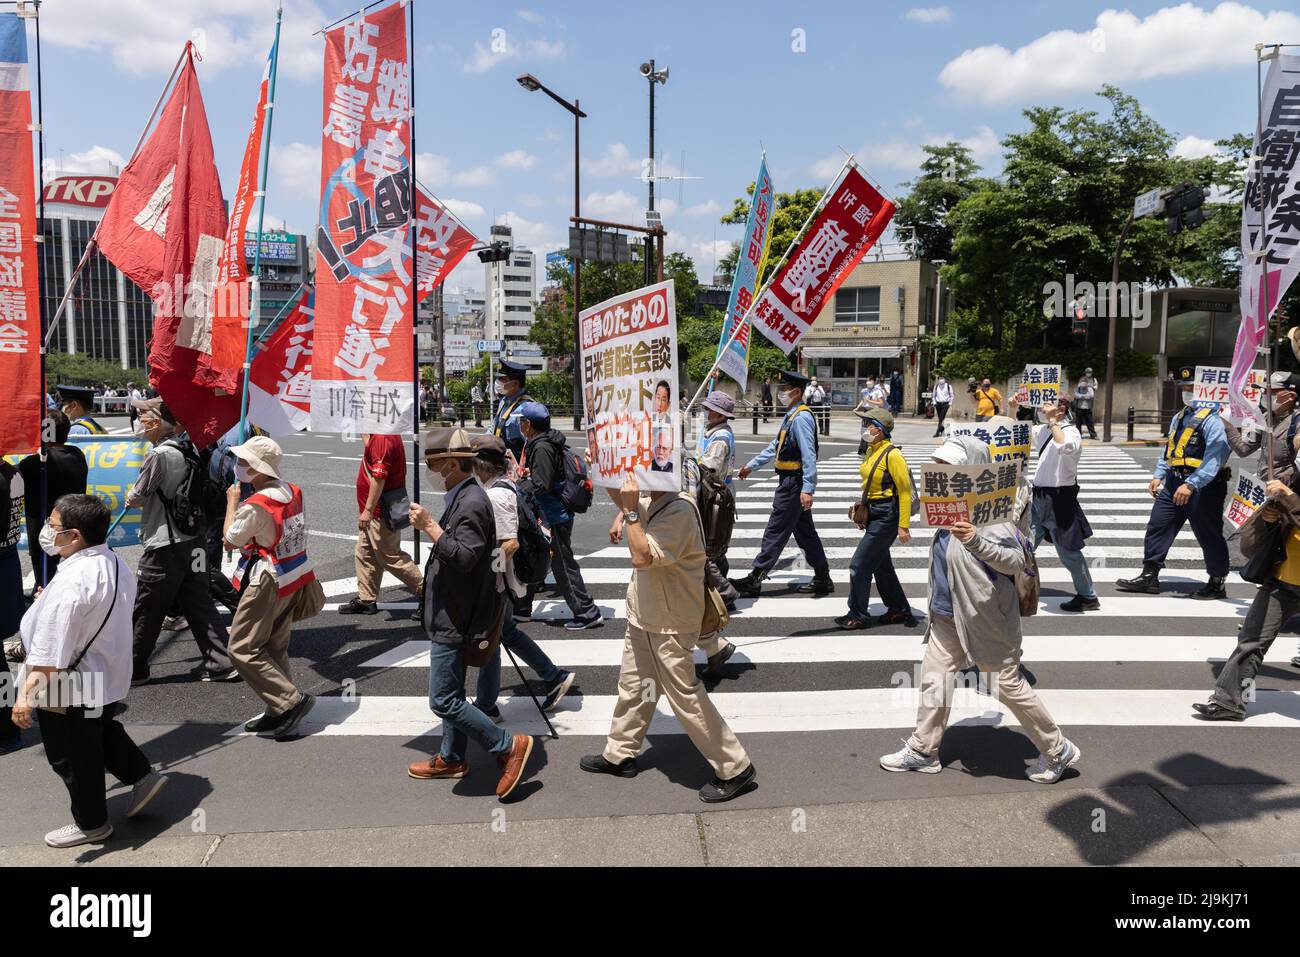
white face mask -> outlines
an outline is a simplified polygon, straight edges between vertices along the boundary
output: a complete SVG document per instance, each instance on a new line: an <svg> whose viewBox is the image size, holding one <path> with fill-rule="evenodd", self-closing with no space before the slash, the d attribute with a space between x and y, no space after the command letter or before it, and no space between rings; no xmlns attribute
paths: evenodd
<svg viewBox="0 0 1300 957"><path fill-rule="evenodd" d="M255 475L255 471L237 462L234 468L234 474L239 482L248 484L252 482Z"/></svg>
<svg viewBox="0 0 1300 957"><path fill-rule="evenodd" d="M41 548L47 555L56 556L60 554L58 546L55 543L58 533L47 522L42 528L38 536L38 541Z"/></svg>
<svg viewBox="0 0 1300 957"><path fill-rule="evenodd" d="M1184 406L1191 406L1193 399L1193 392L1189 391L1183 391L1181 397Z"/></svg>
<svg viewBox="0 0 1300 957"><path fill-rule="evenodd" d="M1282 399L1274 398L1271 403L1271 409L1274 414L1280 414L1287 404L1287 401Z"/></svg>
<svg viewBox="0 0 1300 957"><path fill-rule="evenodd" d="M500 381L494 384L494 392L496 396L503 397L507 394L505 386Z"/></svg>
<svg viewBox="0 0 1300 957"><path fill-rule="evenodd" d="M795 397L796 393L792 391L781 390L778 394L779 399L783 405L791 405Z"/></svg>

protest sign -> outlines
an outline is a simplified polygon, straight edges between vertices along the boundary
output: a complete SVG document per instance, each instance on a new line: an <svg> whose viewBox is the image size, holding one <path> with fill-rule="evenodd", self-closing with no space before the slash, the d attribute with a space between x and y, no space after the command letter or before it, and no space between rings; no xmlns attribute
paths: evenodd
<svg viewBox="0 0 1300 957"><path fill-rule="evenodd" d="M1054 405L1058 402L1061 390L1061 365L1031 364L1025 367L1022 379L1022 388L1028 390L1028 405L1039 407L1046 405Z"/></svg>
<svg viewBox="0 0 1300 957"><path fill-rule="evenodd" d="M1001 462L1016 459L1027 462L1030 454L1031 432L1032 423L1003 416L995 416L982 423L955 423L948 425L947 437L971 436L988 445L994 462Z"/></svg>
<svg viewBox="0 0 1300 957"><path fill-rule="evenodd" d="M1230 403L1230 383L1232 370L1228 367L1196 366L1193 384L1193 408L1217 408ZM1265 370L1249 369L1241 394L1256 407L1265 384ZM1239 425L1244 417L1233 415L1230 420Z"/></svg>
<svg viewBox="0 0 1300 957"><path fill-rule="evenodd" d="M1021 466L1017 461L969 465L923 464L920 468L920 515L926 527L949 527L959 522L982 526L1012 521Z"/></svg>
<svg viewBox="0 0 1300 957"><path fill-rule="evenodd" d="M595 455L590 471L593 484L619 488L629 472L634 474L641 490L677 491L680 487L681 457L681 410L678 402L677 337L673 280L669 280L609 299L580 313L581 373L587 412L587 440Z"/></svg>
<svg viewBox="0 0 1300 957"><path fill-rule="evenodd" d="M1265 502L1267 495L1264 482L1254 476L1243 471L1239 473L1226 507L1224 519L1236 529L1240 529L1245 523Z"/></svg>

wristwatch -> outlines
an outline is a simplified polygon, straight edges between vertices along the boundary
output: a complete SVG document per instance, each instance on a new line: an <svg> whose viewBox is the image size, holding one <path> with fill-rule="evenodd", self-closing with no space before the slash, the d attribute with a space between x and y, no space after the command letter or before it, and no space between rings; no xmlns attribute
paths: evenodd
<svg viewBox="0 0 1300 957"><path fill-rule="evenodd" d="M638 511L634 510L626 510L623 515L625 522L634 524L640 522L640 516Z"/></svg>

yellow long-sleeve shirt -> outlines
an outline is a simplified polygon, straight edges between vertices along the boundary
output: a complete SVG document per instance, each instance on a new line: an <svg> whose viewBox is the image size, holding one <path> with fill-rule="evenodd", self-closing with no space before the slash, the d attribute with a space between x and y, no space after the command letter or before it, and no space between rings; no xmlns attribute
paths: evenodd
<svg viewBox="0 0 1300 957"><path fill-rule="evenodd" d="M860 468L863 487L868 501L886 501L897 496L899 505L899 528L908 530L911 510L911 484L909 471L904 455L885 438L869 446ZM888 456L878 469L877 464L883 454ZM886 471L891 481L887 487L885 480Z"/></svg>

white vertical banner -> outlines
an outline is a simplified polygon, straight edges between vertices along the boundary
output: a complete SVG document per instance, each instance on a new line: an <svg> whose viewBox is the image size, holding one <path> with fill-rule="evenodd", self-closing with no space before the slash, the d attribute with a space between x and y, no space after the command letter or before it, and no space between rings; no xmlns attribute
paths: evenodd
<svg viewBox="0 0 1300 957"><path fill-rule="evenodd" d="M681 488L681 447L682 423L678 392L677 334L673 280L669 280L612 298L579 314L582 385L588 417L586 423L588 446L596 451L590 474L594 485L620 488L629 472L634 474L641 490L675 491Z"/></svg>

